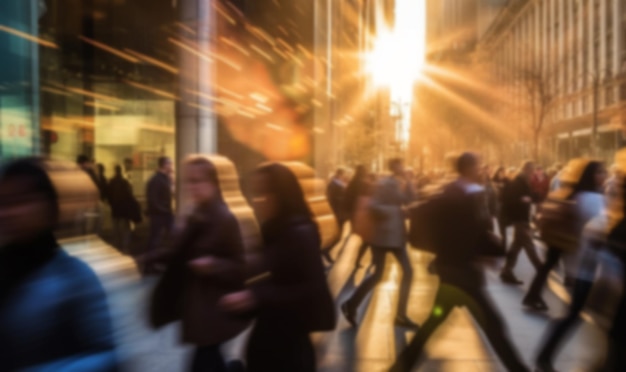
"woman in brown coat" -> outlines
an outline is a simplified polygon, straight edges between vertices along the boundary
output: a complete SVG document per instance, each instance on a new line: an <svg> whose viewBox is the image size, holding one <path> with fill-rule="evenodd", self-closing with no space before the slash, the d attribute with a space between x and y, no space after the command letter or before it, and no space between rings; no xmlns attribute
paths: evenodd
<svg viewBox="0 0 626 372"><path fill-rule="evenodd" d="M182 320L182 331L183 341L197 346L192 365L191 371L225 371L226 367L220 351L221 344L236 336L246 328L249 322L242 317L236 316L223 310L216 304L224 296L244 289L244 245L237 220L228 208L223 199L215 166L208 159L201 157L192 157L186 161L184 172L186 189L194 204L193 212L187 219L174 250L171 253L168 267L153 295L151 307L151 319L154 326L159 327L174 321Z"/></svg>

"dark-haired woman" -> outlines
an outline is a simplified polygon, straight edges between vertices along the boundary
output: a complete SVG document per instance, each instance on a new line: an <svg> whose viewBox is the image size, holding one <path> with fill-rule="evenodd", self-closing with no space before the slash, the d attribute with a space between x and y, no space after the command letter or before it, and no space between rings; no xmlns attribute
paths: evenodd
<svg viewBox="0 0 626 372"><path fill-rule="evenodd" d="M203 157L192 157L186 161L184 169L184 182L187 192L193 203L193 211L187 219L174 250L171 254L168 268L154 292L151 307L151 318L154 326L159 327L177 320L182 320L182 331L183 341L196 346L191 369L195 372L217 372L226 371L226 365L220 350L221 344L233 338L243 331L249 323L246 319L224 311L218 304L223 296L240 291L244 288L244 246L238 222L227 206L222 196L217 171L213 163Z"/></svg>
<svg viewBox="0 0 626 372"><path fill-rule="evenodd" d="M572 297L572 301L566 317L555 322L552 327L538 357L537 363L539 371L554 371L552 360L560 343L567 333L577 322L592 287L595 274L595 269L597 260L592 247L589 247L589 239L584 239L583 232L581 234L579 253L580 263L576 276ZM586 164L577 183L572 188L565 197L576 203L577 219L574 223L579 226L578 231L582 231L584 226L592 219L600 214L605 206L605 202L602 187L606 178L606 170L603 164L599 162L591 161ZM541 292L547 280L549 273L556 265L562 255L562 250L557 247L548 247L546 261L537 274L523 303L526 306L536 310L546 310L547 306L541 297ZM562 188L567 186L561 184Z"/></svg>
<svg viewBox="0 0 626 372"><path fill-rule="evenodd" d="M248 344L247 363L249 372L304 372L315 371L315 353L310 338L310 332L334 329L335 317L333 300L328 287L320 254L320 235L312 214L307 204L301 187L292 171L280 164L271 164L260 167L255 173L252 184L253 206L261 227L264 244L262 271L265 275L264 279L259 279L251 289L227 296L222 301L224 308L237 313L255 312L258 318Z"/></svg>
<svg viewBox="0 0 626 372"><path fill-rule="evenodd" d="M117 370L112 328L105 293L96 275L86 264L64 252L59 246L53 233L60 216L59 194L47 172L44 163L34 159L22 159L8 165L0 178L0 290L0 369L4 371L82 371L105 372ZM91 184L85 177L85 183Z"/></svg>

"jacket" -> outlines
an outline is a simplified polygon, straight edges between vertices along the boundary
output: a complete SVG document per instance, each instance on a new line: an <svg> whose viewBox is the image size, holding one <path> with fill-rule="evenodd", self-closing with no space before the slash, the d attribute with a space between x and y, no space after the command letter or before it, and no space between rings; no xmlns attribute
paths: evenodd
<svg viewBox="0 0 626 372"><path fill-rule="evenodd" d="M294 217L287 221L271 221L263 227L264 247L261 271L269 273L269 278L259 283L252 288L258 304L258 318L265 323L276 323L277 327L297 329L303 332L325 331L334 329L336 320L334 302L327 281L320 253L320 239L317 226L307 218Z"/></svg>
<svg viewBox="0 0 626 372"><path fill-rule="evenodd" d="M335 216L339 223L346 221L348 217L347 211L345 207L346 187L339 179L333 178L330 182L327 187L326 195L330 206Z"/></svg>
<svg viewBox="0 0 626 372"><path fill-rule="evenodd" d="M129 181L122 177L118 177L116 176L110 180L108 188L108 197L111 208L112 216L115 219L123 219L130 220L136 223L141 222L141 214L139 204L133 194L132 187Z"/></svg>
<svg viewBox="0 0 626 372"><path fill-rule="evenodd" d="M146 187L147 204L147 215L173 215L172 200L172 181L168 176L160 172L156 172L149 181Z"/></svg>
<svg viewBox="0 0 626 372"><path fill-rule="evenodd" d="M370 203L370 207L373 217L375 226L371 239L371 244L378 247L404 249L407 242L405 221L406 217L402 207L411 202L412 198L408 186L406 191L403 191L399 180L392 176L385 178L379 182Z"/></svg>
<svg viewBox="0 0 626 372"><path fill-rule="evenodd" d="M471 184L459 180L446 185L437 203L438 210L433 218L438 222L434 226L434 243L437 254L434 263L443 282L462 283L472 286L483 285L483 276L477 261L482 254L481 250L482 238L487 235L489 216L484 200L485 196L484 188L476 184Z"/></svg>
<svg viewBox="0 0 626 372"><path fill-rule="evenodd" d="M0 309L0 369L6 371L29 371L108 372L117 371L117 360L114 346L112 325L104 291L98 279L91 269L83 262L58 249L48 261L29 274L10 292Z"/></svg>
<svg viewBox="0 0 626 372"><path fill-rule="evenodd" d="M173 252L167 269L154 291L151 301L151 322L153 326L159 327L174 321L182 320L183 341L197 345L208 346L214 345L227 341L242 332L250 324L247 320L223 310L218 306L219 300L227 294L243 290L244 286L244 246L238 222L224 203L216 202L208 206L200 207L190 216ZM189 266L190 261L207 256L218 261L218 269L214 274L205 276L192 272Z"/></svg>
<svg viewBox="0 0 626 372"><path fill-rule="evenodd" d="M511 223L526 222L530 222L530 217L531 203L526 203L521 200L525 197L529 197L534 201L538 201L538 197L532 190L530 182L523 175L519 175L509 184L510 189L505 196L504 205L504 212L507 218Z"/></svg>

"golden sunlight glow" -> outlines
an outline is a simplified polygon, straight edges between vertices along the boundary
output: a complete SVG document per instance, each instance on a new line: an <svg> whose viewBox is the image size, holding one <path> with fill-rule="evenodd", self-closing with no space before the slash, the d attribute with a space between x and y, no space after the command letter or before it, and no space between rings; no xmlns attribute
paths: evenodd
<svg viewBox="0 0 626 372"><path fill-rule="evenodd" d="M419 78L424 67L426 43L426 13L425 0L395 0L395 24L393 30L381 30L375 38L373 48L365 57L366 68L372 78L375 85L389 87L391 99L396 105L394 114L398 119L396 138L400 143L407 145L409 141L410 125L411 119L410 115L414 85Z"/></svg>

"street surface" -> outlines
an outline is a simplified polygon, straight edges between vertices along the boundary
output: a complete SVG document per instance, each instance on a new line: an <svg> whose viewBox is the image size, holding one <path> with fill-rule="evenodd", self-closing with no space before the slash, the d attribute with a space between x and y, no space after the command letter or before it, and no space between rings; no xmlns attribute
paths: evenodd
<svg viewBox="0 0 626 372"><path fill-rule="evenodd" d="M127 371L173 372L186 370L190 349L179 344L177 324L158 331L150 330L146 322L146 303L157 278L140 279L128 265L129 260L99 240L93 239L65 244L67 250L85 260L99 273L108 292L122 359ZM392 326L396 304L400 271L396 262L389 255L383 282L376 288L369 300L364 303L359 314L359 327L352 330L337 308L338 324L334 332L313 335L318 353L318 371L323 372L356 371L363 372L383 372L392 364L397 353L414 334ZM486 263L488 290L501 312L514 342L524 359L530 366L550 319L559 316L566 309L567 293L554 277L550 281L550 289L544 296L550 307L548 314L538 314L526 311L520 306L521 299L534 273L526 258L522 253L515 273L526 283L521 287L513 287L502 284L497 276L500 263ZM427 354L415 371L475 372L504 371L470 315L463 309L456 309L426 347ZM592 316L586 315L584 321L571 337L556 361L555 366L560 371L587 371L605 350L604 332ZM433 256L411 249L410 255L414 268L414 277L409 306L409 316L419 323L423 322L431 309L438 283L438 278L428 273L427 266ZM366 274L367 267L353 271L359 242L354 236L342 250L339 245L332 253L338 259L329 271L329 283L339 306ZM224 352L231 359L242 355L246 335L242 335L224 347ZM369 262L369 254L362 260L366 267Z"/></svg>

